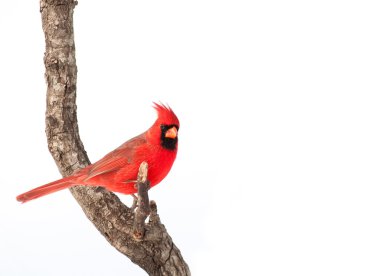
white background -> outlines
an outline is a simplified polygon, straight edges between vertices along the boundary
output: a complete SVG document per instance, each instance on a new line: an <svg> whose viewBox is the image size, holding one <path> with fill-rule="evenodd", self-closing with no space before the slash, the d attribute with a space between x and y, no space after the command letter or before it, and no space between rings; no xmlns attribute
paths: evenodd
<svg viewBox="0 0 380 276"><path fill-rule="evenodd" d="M380 1L116 1L82 0L75 10L75 31L78 70L78 114L81 137L91 160L95 161L126 140L146 130L156 118L151 101L160 100L171 105L181 120L180 140L178 157L169 176L149 193L157 203L162 220L195 275L380 275L380 189L379 185L380 151L380 77ZM43 60L44 44L38 1L16 0L10 1L0 0L0 118L1 122L0 165L0 275L146 275L143 271L109 245L86 218L68 191L62 191L23 205L14 200L17 194L61 177L47 149L44 129L45 89ZM129 196L121 196L129 204Z"/></svg>

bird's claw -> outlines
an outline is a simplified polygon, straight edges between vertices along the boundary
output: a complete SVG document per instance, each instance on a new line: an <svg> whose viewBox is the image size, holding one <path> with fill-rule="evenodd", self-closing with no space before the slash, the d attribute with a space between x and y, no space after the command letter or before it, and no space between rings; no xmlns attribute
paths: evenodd
<svg viewBox="0 0 380 276"><path fill-rule="evenodd" d="M133 212L135 211L138 206L138 197L136 195L132 194L131 195L133 198L133 202L130 208L131 208Z"/></svg>

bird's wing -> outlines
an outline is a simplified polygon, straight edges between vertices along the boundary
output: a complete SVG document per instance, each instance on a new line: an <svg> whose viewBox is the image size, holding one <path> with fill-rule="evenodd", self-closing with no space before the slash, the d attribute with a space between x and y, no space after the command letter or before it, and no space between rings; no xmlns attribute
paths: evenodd
<svg viewBox="0 0 380 276"><path fill-rule="evenodd" d="M83 181L87 181L97 176L105 174L116 171L128 165L133 163L134 159L135 150L142 144L146 143L145 135L143 134L129 140L113 151L109 153L101 159L95 163L90 166L86 179Z"/></svg>

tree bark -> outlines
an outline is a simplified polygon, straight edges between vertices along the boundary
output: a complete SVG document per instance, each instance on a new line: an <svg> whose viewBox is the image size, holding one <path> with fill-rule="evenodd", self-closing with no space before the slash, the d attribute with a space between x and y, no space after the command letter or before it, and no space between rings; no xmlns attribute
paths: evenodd
<svg viewBox="0 0 380 276"><path fill-rule="evenodd" d="M62 175L67 176L79 169L91 164L80 139L76 114L76 92L77 70L75 56L75 50L73 26L73 10L78 1L70 0L40 0L40 7L43 29L45 36L46 49L44 60L46 71L45 75L47 84L46 132L48 143L48 147ZM151 202L150 207L151 211L149 223L145 224L145 234L142 240L135 239L133 233L135 213L121 202L117 196L103 188L78 186L70 189L73 195L87 216L99 231L115 248L142 268L150 275L190 275L190 271L179 250L175 245L160 220L155 203Z"/></svg>

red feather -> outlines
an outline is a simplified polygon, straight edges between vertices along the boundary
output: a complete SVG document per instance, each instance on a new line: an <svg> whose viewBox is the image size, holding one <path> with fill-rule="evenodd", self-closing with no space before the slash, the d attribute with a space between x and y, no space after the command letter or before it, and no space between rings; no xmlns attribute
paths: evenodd
<svg viewBox="0 0 380 276"><path fill-rule="evenodd" d="M102 159L80 170L72 175L39 187L17 196L17 200L21 202L25 202L66 188L78 185L93 186L101 186L111 191L127 194L132 194L137 192L135 185L138 171L140 164L145 160L148 164L148 179L152 187L161 182L169 172L174 162L177 152L177 143L173 149L166 148L163 144L162 126L166 126L170 127L175 126L178 131L179 125L179 121L172 109L161 104L154 103L154 107L157 111L158 117L152 126L145 132L129 140L113 151L104 156Z"/></svg>

